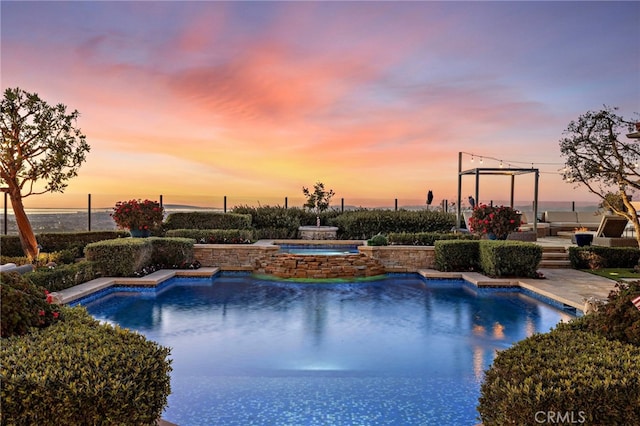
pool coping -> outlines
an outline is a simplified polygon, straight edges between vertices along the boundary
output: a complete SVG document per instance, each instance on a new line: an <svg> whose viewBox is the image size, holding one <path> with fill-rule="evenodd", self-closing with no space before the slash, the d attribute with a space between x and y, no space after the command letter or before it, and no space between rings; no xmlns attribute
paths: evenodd
<svg viewBox="0 0 640 426"><path fill-rule="evenodd" d="M600 277L580 271L574 270L563 272L559 270L541 270L548 279L518 278L491 278L476 272L444 272L431 269L420 269L416 273L424 278L441 279L462 279L479 288L520 288L582 312L584 308L585 299L593 296L600 299L605 300L610 291L615 289L615 281ZM203 267L195 270L160 270L146 276L138 278L124 277L107 277L95 279L67 289L51 293L53 302L59 304L67 304L113 286L154 287L173 277L211 277L223 270L217 267Z"/></svg>

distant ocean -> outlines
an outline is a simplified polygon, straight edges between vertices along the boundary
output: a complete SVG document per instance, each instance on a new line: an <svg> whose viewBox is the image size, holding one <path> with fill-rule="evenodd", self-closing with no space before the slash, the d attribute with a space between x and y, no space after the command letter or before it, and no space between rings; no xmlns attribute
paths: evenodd
<svg viewBox="0 0 640 426"><path fill-rule="evenodd" d="M51 232L77 232L89 230L89 220L86 208L28 208L26 212L36 233ZM597 203L589 202L539 201L538 211L543 212L547 210L564 211L570 211L574 209L578 211L592 211L598 208ZM91 213L91 231L118 229L110 215L112 208L94 208ZM5 232L5 223L4 212L0 212L0 228L3 234L17 234L13 211L8 207L6 222L7 228ZM166 213L197 210L222 212L224 209L214 208L204 208L196 206L174 205L168 205L164 207ZM532 210L533 206L522 202L514 202L514 208L521 210ZM426 205L397 206L401 209L414 210L426 209ZM494 200L493 205L508 205L510 201L500 200ZM394 206L380 206L381 209L394 209ZM430 209L440 209L442 205L432 205ZM449 204L449 212L455 212L455 207ZM357 207L354 206L345 206L346 211ZM468 207L468 203L464 199L463 208ZM333 205L332 208L340 209L340 205Z"/></svg>

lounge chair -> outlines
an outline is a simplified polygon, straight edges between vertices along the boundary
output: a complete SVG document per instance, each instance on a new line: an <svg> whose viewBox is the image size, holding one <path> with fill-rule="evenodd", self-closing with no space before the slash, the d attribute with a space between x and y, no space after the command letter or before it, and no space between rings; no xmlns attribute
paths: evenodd
<svg viewBox="0 0 640 426"><path fill-rule="evenodd" d="M628 223L628 219L617 215L604 215L596 232L592 245L611 247L638 247L637 239L633 238L623 237L622 236Z"/></svg>

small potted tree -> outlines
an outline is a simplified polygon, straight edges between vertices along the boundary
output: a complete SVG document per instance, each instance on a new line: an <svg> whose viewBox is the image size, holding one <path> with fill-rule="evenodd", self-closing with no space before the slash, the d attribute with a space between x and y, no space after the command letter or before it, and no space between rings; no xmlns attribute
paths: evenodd
<svg viewBox="0 0 640 426"><path fill-rule="evenodd" d="M316 213L316 226L320 227L321 223L320 218L320 214L329 208L331 198L335 195L334 191L331 189L326 191L323 183L317 182L314 186L312 193L309 188L303 187L303 193L306 198L306 202L303 207L311 210Z"/></svg>
<svg viewBox="0 0 640 426"><path fill-rule="evenodd" d="M134 200L125 201L118 201L113 209L111 215L119 228L126 229L131 233L132 237L148 237L153 229L158 228L162 223L164 216L164 211L158 202L149 200Z"/></svg>
<svg viewBox="0 0 640 426"><path fill-rule="evenodd" d="M485 236L489 239L497 239L502 240L506 239L509 233L515 231L521 224L521 216L517 211L510 207L502 206L492 206L484 204L480 204L474 208L472 216L469 221L471 227L471 231Z"/></svg>
<svg viewBox="0 0 640 426"><path fill-rule="evenodd" d="M325 190L324 183L318 182L314 185L312 192L309 188L303 187L303 193L306 197L306 201L303 207L312 211L316 214L316 226L299 226L300 237L304 240L332 240L336 239L338 227L328 226L321 226L320 214L328 209L330 201L334 194L333 190Z"/></svg>

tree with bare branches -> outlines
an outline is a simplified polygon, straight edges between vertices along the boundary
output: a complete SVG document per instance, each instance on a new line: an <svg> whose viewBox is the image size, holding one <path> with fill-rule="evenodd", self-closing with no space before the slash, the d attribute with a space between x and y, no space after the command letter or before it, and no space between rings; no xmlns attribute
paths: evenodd
<svg viewBox="0 0 640 426"><path fill-rule="evenodd" d="M5 90L1 103L0 126L2 137L0 144L0 183L9 194L22 246L26 256L33 261L38 255L38 245L31 225L23 205L23 199L28 196L52 192L63 192L67 185L67 181L76 176L79 168L90 149L85 137L75 125L79 114L76 110L68 114L65 105L61 104L51 106L34 93L29 93L19 88Z"/></svg>
<svg viewBox="0 0 640 426"><path fill-rule="evenodd" d="M560 141L561 153L566 162L562 173L565 180L578 186L583 185L592 193L600 198L604 207L627 219L634 225L636 237L640 246L640 224L638 220L638 213L632 202L632 197L640 187L640 140L627 138L625 134L634 130L636 120L630 121L617 114L617 108L605 107L599 111L590 111L570 122Z"/></svg>

